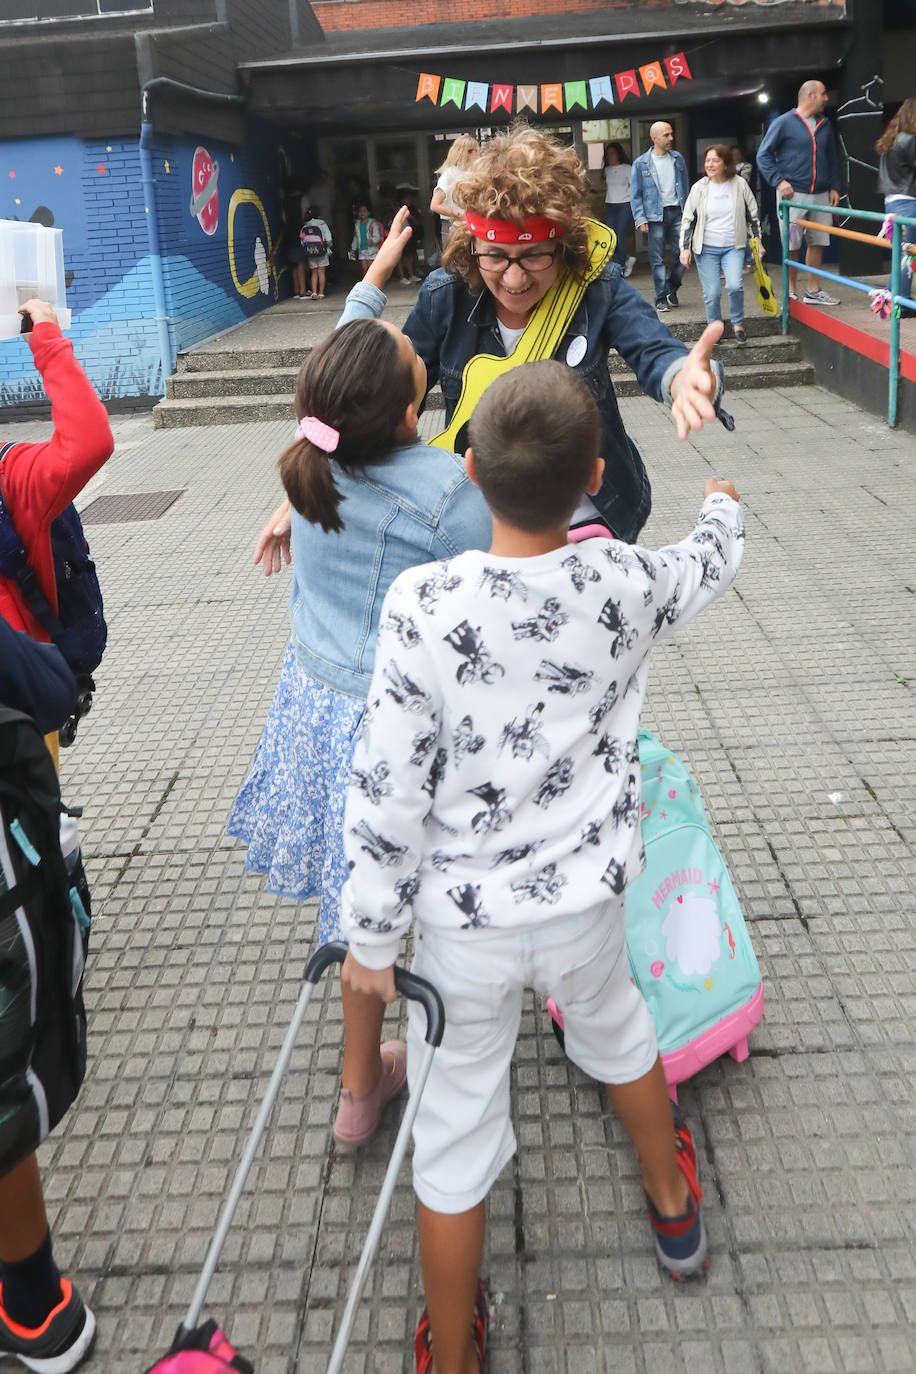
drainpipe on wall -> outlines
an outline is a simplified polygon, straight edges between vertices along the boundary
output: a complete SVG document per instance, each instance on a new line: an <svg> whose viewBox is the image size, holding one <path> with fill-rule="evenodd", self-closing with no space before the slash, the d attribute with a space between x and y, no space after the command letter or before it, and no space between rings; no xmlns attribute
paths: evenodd
<svg viewBox="0 0 916 1374"><path fill-rule="evenodd" d="M165 380L173 371L175 360L169 328L159 231L152 161L153 132L149 107L151 90L168 88L193 97L227 104L242 105L246 103L245 97L208 91L165 77L156 77L145 82L141 89L141 130L139 144L139 155L152 271L156 326L162 370L162 395L165 391Z"/></svg>

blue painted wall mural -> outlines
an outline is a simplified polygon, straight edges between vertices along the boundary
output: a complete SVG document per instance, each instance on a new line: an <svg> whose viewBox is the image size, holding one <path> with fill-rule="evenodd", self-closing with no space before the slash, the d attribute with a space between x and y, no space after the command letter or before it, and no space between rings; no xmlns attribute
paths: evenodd
<svg viewBox="0 0 916 1374"><path fill-rule="evenodd" d="M136 141L97 143L64 136L0 143L0 218L30 220L62 229L74 350L104 400L161 395L164 389L155 315L153 279L138 147ZM154 143L153 169L169 332L173 353L243 320L288 292L285 267L277 266L278 207L274 149L264 130L254 127L244 148L188 137L157 136ZM25 344L18 340L0 341L0 406L42 401L43 394Z"/></svg>

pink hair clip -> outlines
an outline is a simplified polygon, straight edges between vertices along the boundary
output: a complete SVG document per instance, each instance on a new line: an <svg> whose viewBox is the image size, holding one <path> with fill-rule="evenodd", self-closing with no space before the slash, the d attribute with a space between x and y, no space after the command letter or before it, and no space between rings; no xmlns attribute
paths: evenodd
<svg viewBox="0 0 916 1374"><path fill-rule="evenodd" d="M299 422L296 432L297 441L307 440L317 447L329 454L334 452L338 446L340 438L340 432L313 416L305 416Z"/></svg>

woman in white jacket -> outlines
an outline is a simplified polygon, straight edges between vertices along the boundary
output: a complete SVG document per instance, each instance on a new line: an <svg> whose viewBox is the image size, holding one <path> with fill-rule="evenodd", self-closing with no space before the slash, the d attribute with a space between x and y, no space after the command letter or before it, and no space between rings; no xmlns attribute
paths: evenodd
<svg viewBox="0 0 916 1374"><path fill-rule="evenodd" d="M724 275L729 301L729 311L735 339L740 344L746 344L747 335L744 326L744 295L742 279L745 246L748 240L748 229L760 245L760 227L757 203L746 181L739 176L729 148L723 144L715 144L706 149L704 165L706 175L691 188L683 210L680 240L680 261L687 268L693 255L696 259L708 323L722 318L720 310L721 287L720 274Z"/></svg>

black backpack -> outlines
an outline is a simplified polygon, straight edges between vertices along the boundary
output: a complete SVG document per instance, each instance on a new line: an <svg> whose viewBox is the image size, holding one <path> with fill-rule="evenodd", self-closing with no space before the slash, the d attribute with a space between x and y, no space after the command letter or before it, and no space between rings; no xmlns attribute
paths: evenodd
<svg viewBox="0 0 916 1374"><path fill-rule="evenodd" d="M305 251L307 258L317 258L327 255L327 248L322 230L316 223L304 224L300 232L300 242Z"/></svg>
<svg viewBox="0 0 916 1374"><path fill-rule="evenodd" d="M38 582L3 498L3 459L15 443L0 445L0 573L15 584L25 602L70 666L81 686L77 714L61 729L61 744L73 743L78 719L90 709L95 686L91 674L101 661L107 643L107 629L100 586L78 512L72 503L53 521L50 531L53 562L58 598L58 612L55 616Z"/></svg>
<svg viewBox="0 0 916 1374"><path fill-rule="evenodd" d="M86 1068L86 1021L82 989L89 924L89 894L78 858L71 873L62 854L60 836L61 797L55 766L43 739L31 717L0 706L0 1177L6 1174L35 1150L77 1097Z"/></svg>

